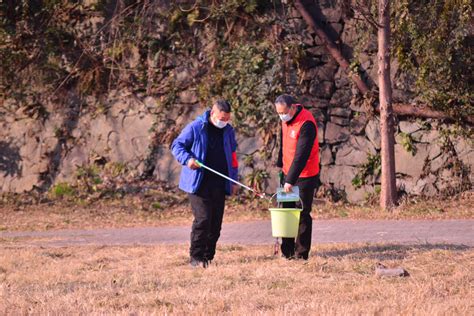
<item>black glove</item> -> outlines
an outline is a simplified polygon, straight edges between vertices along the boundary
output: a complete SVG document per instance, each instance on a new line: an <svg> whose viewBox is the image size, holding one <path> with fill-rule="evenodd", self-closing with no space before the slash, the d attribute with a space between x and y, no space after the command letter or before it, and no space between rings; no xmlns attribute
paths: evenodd
<svg viewBox="0 0 474 316"><path fill-rule="evenodd" d="M279 173L279 181L280 187L283 187L285 182L285 176L283 172L283 171L280 170Z"/></svg>

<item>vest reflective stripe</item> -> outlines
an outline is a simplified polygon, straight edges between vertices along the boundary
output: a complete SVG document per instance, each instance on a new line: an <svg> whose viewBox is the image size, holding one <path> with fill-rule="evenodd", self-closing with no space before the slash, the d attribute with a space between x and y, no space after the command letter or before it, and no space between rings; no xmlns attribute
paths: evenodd
<svg viewBox="0 0 474 316"><path fill-rule="evenodd" d="M284 174L287 175L293 162L296 151L297 142L299 138L301 128L305 122L310 121L315 125L317 133L317 125L312 113L302 107L301 112L296 116L289 126L286 122L282 122L283 169ZM308 160L305 167L299 177L303 178L315 176L319 173L319 148L318 137L316 137Z"/></svg>

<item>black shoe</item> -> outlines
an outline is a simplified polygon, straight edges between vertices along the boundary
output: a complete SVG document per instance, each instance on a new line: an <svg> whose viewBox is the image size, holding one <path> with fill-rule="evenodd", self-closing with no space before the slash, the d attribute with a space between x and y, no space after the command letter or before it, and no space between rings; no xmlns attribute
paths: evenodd
<svg viewBox="0 0 474 316"><path fill-rule="evenodd" d="M190 261L190 266L194 268L202 267L203 268L207 268L208 266L208 261L206 260L202 260L194 258L191 258Z"/></svg>
<svg viewBox="0 0 474 316"><path fill-rule="evenodd" d="M300 255L296 255L295 259L298 260L308 260L308 256Z"/></svg>
<svg viewBox="0 0 474 316"><path fill-rule="evenodd" d="M282 254L282 256L280 256L284 259L289 260L294 260L295 258L295 256L293 255L289 255L289 256Z"/></svg>

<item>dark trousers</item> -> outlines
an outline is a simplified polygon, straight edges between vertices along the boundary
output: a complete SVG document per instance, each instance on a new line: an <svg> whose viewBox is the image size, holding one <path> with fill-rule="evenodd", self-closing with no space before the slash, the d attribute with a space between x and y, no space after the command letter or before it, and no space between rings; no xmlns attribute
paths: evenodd
<svg viewBox="0 0 474 316"><path fill-rule="evenodd" d="M303 205L299 202L288 202L282 203L284 207L292 208L297 206L302 207L302 211L300 215L300 218L298 234L296 240L293 238L282 238L281 250L283 255L288 258L294 257L308 259L311 246L312 232L312 218L310 214L314 195L320 185L319 176L307 178L299 178L295 185L299 187L300 197Z"/></svg>
<svg viewBox="0 0 474 316"><path fill-rule="evenodd" d="M220 236L225 204L225 191L223 187L214 188L206 187L204 189L200 189L196 194L188 194L194 218L192 226L191 238L190 255L193 258L200 260L213 260L215 254L217 241Z"/></svg>

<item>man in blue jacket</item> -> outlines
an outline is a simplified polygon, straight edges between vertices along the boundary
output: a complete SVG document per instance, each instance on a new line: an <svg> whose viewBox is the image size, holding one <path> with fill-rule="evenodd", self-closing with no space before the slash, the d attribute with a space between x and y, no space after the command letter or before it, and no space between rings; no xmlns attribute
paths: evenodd
<svg viewBox="0 0 474 316"><path fill-rule="evenodd" d="M207 267L214 257L217 243L220 234L225 204L225 196L237 193L238 187L227 180L199 166L196 161L197 160L209 167L236 180L238 172L238 164L235 150L237 146L234 129L228 123L230 119L231 106L227 101L219 100L213 103L212 109L205 112L184 128L181 133L173 142L171 148L173 154L179 163L183 166L180 178L179 187L188 194L194 218L191 235L190 264L194 267Z"/></svg>

